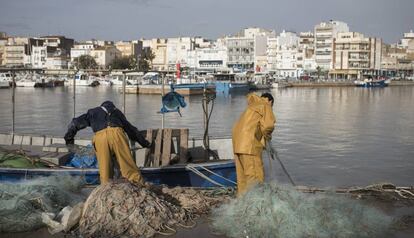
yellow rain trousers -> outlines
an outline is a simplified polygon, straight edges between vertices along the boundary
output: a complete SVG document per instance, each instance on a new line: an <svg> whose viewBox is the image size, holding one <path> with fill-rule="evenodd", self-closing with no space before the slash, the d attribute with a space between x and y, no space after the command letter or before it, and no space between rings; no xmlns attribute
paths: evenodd
<svg viewBox="0 0 414 238"><path fill-rule="evenodd" d="M266 98L260 97L253 93L248 95L247 96L248 106L234 126L232 133L233 151L235 159L238 188L238 196L239 196L246 192L252 185L264 182L264 171L262 159L262 152L265 146L266 142L271 140L271 135L274 129L274 125L276 121L272 108L271 102Z"/></svg>
<svg viewBox="0 0 414 238"><path fill-rule="evenodd" d="M113 175L113 167L111 157L112 154L114 154L118 162L122 176L132 182L137 183L143 184L144 182L140 172L133 159L131 154L130 149L127 138L122 128L118 127L109 127L99 131L94 135L93 139L93 143L97 157L99 167L100 179L101 184L107 183L111 179Z"/></svg>
<svg viewBox="0 0 414 238"><path fill-rule="evenodd" d="M235 157L236 168L237 180L237 195L239 196L247 192L250 187L255 185L255 184L264 182L264 171L263 164L261 156L241 154L236 154Z"/></svg>

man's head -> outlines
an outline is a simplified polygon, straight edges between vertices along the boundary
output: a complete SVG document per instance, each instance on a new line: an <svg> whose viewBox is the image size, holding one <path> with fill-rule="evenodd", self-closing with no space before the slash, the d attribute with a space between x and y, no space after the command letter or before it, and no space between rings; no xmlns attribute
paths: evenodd
<svg viewBox="0 0 414 238"><path fill-rule="evenodd" d="M273 96L269 93L263 93L261 96L261 97L266 98L267 98L269 102L271 102L272 107L274 103L274 99Z"/></svg>
<svg viewBox="0 0 414 238"><path fill-rule="evenodd" d="M113 113L111 112L115 111L116 108L112 101L106 101L102 103L101 106L106 108L106 109L109 113Z"/></svg>

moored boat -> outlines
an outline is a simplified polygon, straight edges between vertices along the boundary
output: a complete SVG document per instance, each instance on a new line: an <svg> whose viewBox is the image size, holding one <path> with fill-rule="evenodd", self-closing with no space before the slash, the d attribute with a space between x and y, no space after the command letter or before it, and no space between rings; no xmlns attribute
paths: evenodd
<svg viewBox="0 0 414 238"><path fill-rule="evenodd" d="M368 88L373 87L385 87L389 85L390 81L390 80L383 79L381 80L366 79L364 80L355 80L354 83L357 87L364 87Z"/></svg>
<svg viewBox="0 0 414 238"><path fill-rule="evenodd" d="M140 169L143 176L146 181L156 184L164 184L170 186L201 187L234 187L236 179L235 165L232 159L232 152L227 150L231 147L231 139L227 138L223 139L210 139L210 149L216 151L220 158L227 158L213 160L205 159L206 154L201 145L203 144L202 140L197 140L193 139L190 148L184 150L185 157L191 157L191 159L181 160L173 162L167 160L175 156L166 156L163 154L159 154L160 166L156 166L154 161L148 163L147 151L139 150L133 153L135 157L137 165ZM99 170L96 168L81 168L69 167L67 162L73 155L69 152L61 152L46 150L44 148L54 148L53 145L64 142L63 138L39 136L0 134L0 146L2 150L15 150L18 148L23 148L27 154L32 154L41 160L52 158L58 166L48 167L15 167L11 166L5 167L0 165L0 182L15 182L53 175L63 175L68 174L72 176L83 178L87 184L99 184ZM85 145L90 144L90 140L76 140L75 142L80 145ZM177 134L178 130L172 130L172 135L180 136L181 139L188 138L188 134L181 138L181 134ZM186 146L182 140L178 146L179 151ZM61 144L57 144L62 148L67 148ZM181 152L176 152L178 157Z"/></svg>
<svg viewBox="0 0 414 238"><path fill-rule="evenodd" d="M93 77L89 77L88 75L81 72L81 73L76 74L74 80L72 79L67 80L65 83L65 85L70 86L74 86L74 83L76 84L75 86L93 86L91 87L97 86L99 85L99 81L95 78Z"/></svg>

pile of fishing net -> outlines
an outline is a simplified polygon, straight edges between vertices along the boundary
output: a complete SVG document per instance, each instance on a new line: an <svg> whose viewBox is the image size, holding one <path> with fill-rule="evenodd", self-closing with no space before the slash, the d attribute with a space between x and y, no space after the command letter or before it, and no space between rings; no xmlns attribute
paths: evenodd
<svg viewBox="0 0 414 238"><path fill-rule="evenodd" d="M392 222L392 218L386 215L374 208L363 205L359 201L348 198L343 195L337 195L333 193L317 194L309 194L298 192L295 188L276 184L263 184L254 188L243 196L219 207L212 212L212 227L218 232L230 237L288 237L292 238L311 237L344 237L384 237Z"/></svg>
<svg viewBox="0 0 414 238"><path fill-rule="evenodd" d="M190 189L172 188L161 188L135 185L130 183L107 183L96 188L90 195L85 203L83 212L79 227L81 235L87 237L114 237L122 235L129 237L151 237L157 234L162 234L167 235L175 233L177 227L192 228L195 224L195 218L200 214L205 213L209 210L208 205L214 206L231 196L231 192L218 193L210 191L198 191Z"/></svg>
<svg viewBox="0 0 414 238"><path fill-rule="evenodd" d="M52 176L29 181L25 181L20 183L0 183L0 233L19 232L30 231L45 226L42 221L42 213L57 213L68 205L72 206L83 200L83 198L80 192L82 181L73 177L72 176Z"/></svg>
<svg viewBox="0 0 414 238"><path fill-rule="evenodd" d="M0 167L13 168L43 168L47 167L47 163L45 163L41 161L37 158L32 158L26 155L25 155L24 151L17 151L19 150L11 151L7 151L0 148Z"/></svg>

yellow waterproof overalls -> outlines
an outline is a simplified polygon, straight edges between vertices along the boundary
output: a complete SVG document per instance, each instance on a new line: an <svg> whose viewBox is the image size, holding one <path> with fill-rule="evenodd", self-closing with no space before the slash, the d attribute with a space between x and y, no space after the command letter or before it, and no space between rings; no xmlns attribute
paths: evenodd
<svg viewBox="0 0 414 238"><path fill-rule="evenodd" d="M270 141L276 120L272 110L272 104L268 99L252 93L252 94L247 95L248 106L234 126L232 136L234 159L235 159L237 179L237 193L239 197L248 190L248 188L255 184L264 182L264 171L262 159L262 151L266 144L266 141Z"/></svg>

